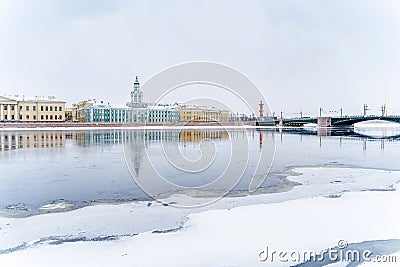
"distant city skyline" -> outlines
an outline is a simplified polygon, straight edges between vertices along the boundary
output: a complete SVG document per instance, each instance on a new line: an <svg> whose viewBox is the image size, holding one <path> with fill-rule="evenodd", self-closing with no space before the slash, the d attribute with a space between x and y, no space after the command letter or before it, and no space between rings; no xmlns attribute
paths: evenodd
<svg viewBox="0 0 400 267"><path fill-rule="evenodd" d="M262 91L273 111L279 113L282 109L286 116L294 116L298 113L317 115L321 106L327 114L335 115L342 107L345 114L362 114L364 104L369 104L370 114L379 114L386 98L388 113L400 113L400 3L396 1L265 1L237 1L234 6L231 1L86 1L75 2L64 0L21 1L1 0L0 8L0 94L10 95L43 96L51 95L71 103L94 98L115 104L126 104L136 75L142 84L160 71L173 65L194 61L211 61L231 66L248 76ZM209 97L212 87L202 90L195 90L166 98L166 102L182 102L194 97L201 97L200 91ZM233 106L241 112L243 107L232 99Z"/></svg>

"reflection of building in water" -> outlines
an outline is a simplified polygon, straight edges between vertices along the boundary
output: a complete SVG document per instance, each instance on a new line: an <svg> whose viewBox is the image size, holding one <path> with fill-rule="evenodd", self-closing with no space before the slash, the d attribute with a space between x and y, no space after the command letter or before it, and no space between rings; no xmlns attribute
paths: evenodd
<svg viewBox="0 0 400 267"><path fill-rule="evenodd" d="M24 149L31 148L39 148L60 147L65 147L66 134L63 132L30 132L18 133L2 132L0 135L0 150Z"/></svg>
<svg viewBox="0 0 400 267"><path fill-rule="evenodd" d="M135 177L138 177L140 170L140 166L143 160L144 150L144 132L140 131L141 132L132 132L128 134L128 143L125 147L126 155L130 155L130 157L126 157L126 161L130 161L130 166L134 167L135 174L134 172Z"/></svg>
<svg viewBox="0 0 400 267"><path fill-rule="evenodd" d="M175 141L179 140L179 131L162 131L156 130L154 131L146 131L145 133L146 139L146 143L156 142L165 141Z"/></svg>
<svg viewBox="0 0 400 267"><path fill-rule="evenodd" d="M67 138L70 139L75 140L79 146L99 145L116 144L122 144L126 138L127 133L121 130L116 130L112 131L88 131L76 132L67 134Z"/></svg>
<svg viewBox="0 0 400 267"><path fill-rule="evenodd" d="M329 128L322 128L318 127L317 132L317 136L331 136L332 132L331 134L331 129Z"/></svg>
<svg viewBox="0 0 400 267"><path fill-rule="evenodd" d="M146 146L153 143L159 143L164 141L168 143L177 143L178 141L193 142L199 142L205 139L225 139L229 138L229 133L225 131L173 131L151 130L130 131L115 129L117 130L97 131L86 131L70 133L66 133L66 138L69 139L76 140L76 144L79 146L91 146L113 144L119 144L124 145L124 149L127 160L134 170L134 175L138 176L140 172L140 166L143 160Z"/></svg>
<svg viewBox="0 0 400 267"><path fill-rule="evenodd" d="M175 141L179 140L179 131L171 131L149 130L132 131L118 130L108 130L106 131L85 131L67 134L67 138L70 139L76 140L78 145L85 146L89 145L106 144L120 144L136 142L140 140L141 143L147 143L163 141Z"/></svg>
<svg viewBox="0 0 400 267"><path fill-rule="evenodd" d="M117 130L97 131L86 131L70 133L66 133L66 138L69 139L76 140L78 145L83 146L101 144L122 144L135 142L139 142L145 144L164 141L175 141L198 142L205 139L227 139L230 137L228 131L200 131L196 130L184 131L173 131L151 130L129 131L115 129Z"/></svg>
<svg viewBox="0 0 400 267"><path fill-rule="evenodd" d="M228 139L230 134L226 131L199 131L193 130L191 131L181 131L179 135L179 140L183 142L197 142L201 141L205 139Z"/></svg>

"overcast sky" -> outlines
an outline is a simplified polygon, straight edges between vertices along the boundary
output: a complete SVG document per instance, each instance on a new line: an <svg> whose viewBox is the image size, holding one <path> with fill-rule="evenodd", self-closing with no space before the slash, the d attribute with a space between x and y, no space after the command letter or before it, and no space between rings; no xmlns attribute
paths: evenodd
<svg viewBox="0 0 400 267"><path fill-rule="evenodd" d="M321 1L282 0L276 1L168 1L88 0L82 1L60 0L0 0L0 94L39 95L54 95L70 103L85 99L94 98L117 104L127 103L134 76L138 75L142 82L169 66L192 61L210 61L229 65L245 74L259 86L274 111L278 112L282 109L289 116L302 109L305 114L317 115L320 105L326 110L338 110L342 107L345 113L361 113L363 104L368 103L373 113L378 113L386 97L389 112L400 113L400 0Z"/></svg>

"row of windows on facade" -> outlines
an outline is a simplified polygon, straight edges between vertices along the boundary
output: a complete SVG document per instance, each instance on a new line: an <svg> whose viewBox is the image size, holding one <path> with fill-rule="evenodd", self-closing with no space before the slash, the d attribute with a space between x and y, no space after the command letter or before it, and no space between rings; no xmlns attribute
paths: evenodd
<svg viewBox="0 0 400 267"><path fill-rule="evenodd" d="M122 110L123 111L119 110L118 111L116 110L111 110L111 111L106 109L104 110L99 109L98 111L98 109L94 109L93 112L93 114L103 114L101 113L108 114L118 114L116 113L120 114L124 114L129 112L128 111ZM89 109L85 111L89 114L91 113L91 110L90 111Z"/></svg>
<svg viewBox="0 0 400 267"><path fill-rule="evenodd" d="M108 122L109 121L117 122L132 121L132 118L128 117L122 117L117 118L113 116L112 116L110 121L110 116L95 116L97 115L93 116L93 121L99 122L104 121ZM162 118L158 117L151 117L149 118L149 122L163 122L167 120L165 119L172 121L178 121L179 119L179 117L177 117L171 116L167 117L166 116ZM91 121L90 116L87 116L86 119L87 121Z"/></svg>
<svg viewBox="0 0 400 267"><path fill-rule="evenodd" d="M170 114L164 113L166 114L157 114L156 116L152 114L149 115L149 118L179 118L179 114ZM100 113L94 113L93 116L94 118L101 117L109 118L110 116L110 114L106 113L104 115ZM123 117L130 117L131 114L126 113L128 114L123 113L122 116ZM111 115L112 119L113 118L118 116L114 116L113 112ZM90 114L88 114L87 117L90 117ZM120 115L119 117L121 117Z"/></svg>
<svg viewBox="0 0 400 267"><path fill-rule="evenodd" d="M53 120L53 117L54 119L55 120L62 120L62 116L60 114L59 116L55 115L54 116L52 115L41 115L41 120L45 120L43 119L50 120L48 119ZM25 116L26 120L30 120L30 115L27 115ZM10 119L8 117L8 115L4 115L4 119L6 120ZM11 115L11 120L15 120L15 115ZM37 116L35 115L32 116L33 120L36 120L37 118ZM20 121L21 119L22 121L23 117L21 114L19 117Z"/></svg>
<svg viewBox="0 0 400 267"><path fill-rule="evenodd" d="M125 114L122 116L114 116L113 114L110 116L109 114L103 114L105 115L99 114L93 114L93 118L102 118L109 119L110 117L113 119L116 118L129 118L132 116L125 116ZM149 116L149 119L166 118L174 118L179 119L179 115L169 114L163 114L159 116ZM85 117L90 118L90 114ZM127 113L126 115L128 115Z"/></svg>
<svg viewBox="0 0 400 267"><path fill-rule="evenodd" d="M53 106L41 106L41 111L53 111ZM54 111L62 111L62 107L60 106L61 107L54 106ZM29 111L30 110L30 106L26 106L26 111ZM32 106L32 110L35 111L36 111L36 106ZM14 110L15 108L15 107L13 104L11 107L11 110ZM4 110L7 110L7 105L4 105ZM24 109L22 108L24 107L20 106L20 110Z"/></svg>
<svg viewBox="0 0 400 267"><path fill-rule="evenodd" d="M104 114L112 114L117 113L121 114L130 113L130 111L122 110L111 110L111 111L108 109L96 109L90 110L92 109L87 109L86 112L89 113L93 112L93 114L97 114L96 113L100 114L104 112ZM150 115L151 113L156 114L177 114L178 116L179 112L179 111L172 112L170 111L166 111L150 110ZM145 113L147 112L143 112L141 113ZM197 113L196 111L195 113Z"/></svg>
<svg viewBox="0 0 400 267"><path fill-rule="evenodd" d="M174 113L158 112L152 112L151 111L150 116L161 117L165 117L170 116L175 117L179 117L179 113L178 112ZM104 114L104 116L110 116L110 112L106 110L105 109L104 113L100 110L94 110L93 112L93 116L101 116ZM118 114L123 116L128 115L130 115L130 113L123 111L112 111L111 114L113 116ZM89 116L90 115L90 111L88 111ZM144 115L146 115L145 113Z"/></svg>
<svg viewBox="0 0 400 267"><path fill-rule="evenodd" d="M220 116L202 116L197 115L193 116L183 116L184 119L189 120L193 119L196 120L211 120L215 119L216 120L220 118Z"/></svg>

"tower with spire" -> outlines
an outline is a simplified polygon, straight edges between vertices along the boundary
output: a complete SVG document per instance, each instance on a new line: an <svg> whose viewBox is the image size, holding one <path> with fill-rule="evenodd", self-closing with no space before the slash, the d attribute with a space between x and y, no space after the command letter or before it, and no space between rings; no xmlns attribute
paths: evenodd
<svg viewBox="0 0 400 267"><path fill-rule="evenodd" d="M138 80L138 76L137 75L133 84L133 89L131 92L131 100L129 104L130 107L135 108L142 108L146 106L144 102L143 104L143 92L140 91L140 84Z"/></svg>

